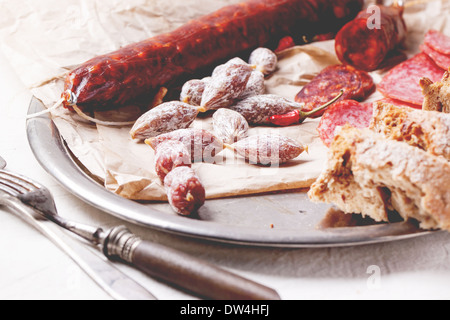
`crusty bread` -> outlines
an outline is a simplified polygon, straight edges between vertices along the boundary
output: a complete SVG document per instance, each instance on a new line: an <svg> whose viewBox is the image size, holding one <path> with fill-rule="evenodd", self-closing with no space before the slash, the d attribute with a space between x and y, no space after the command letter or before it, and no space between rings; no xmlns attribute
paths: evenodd
<svg viewBox="0 0 450 320"><path fill-rule="evenodd" d="M423 110L430 111L437 111L446 113L450 113L450 70L445 73L443 78L441 82L434 83L429 79L425 77L420 80L420 85L422 89L424 96L424 101L422 107Z"/></svg>
<svg viewBox="0 0 450 320"><path fill-rule="evenodd" d="M433 111L426 111L414 109L406 107L399 107L386 103L378 102L374 104L373 117L369 129L382 134L387 138L399 141L403 141L413 146L418 147L436 156L441 156L450 162L450 114Z"/></svg>
<svg viewBox="0 0 450 320"><path fill-rule="evenodd" d="M346 125L337 134L330 148L328 161L324 170L317 180L311 187L308 196L314 202L324 202L333 204L346 213L356 213L368 216L377 221L388 221L389 213L396 212L404 219L412 218L418 220L424 229L441 229L450 230L450 163L442 158L434 156L418 148L409 145L405 143L387 139L382 135L375 133L369 129L357 129Z"/></svg>

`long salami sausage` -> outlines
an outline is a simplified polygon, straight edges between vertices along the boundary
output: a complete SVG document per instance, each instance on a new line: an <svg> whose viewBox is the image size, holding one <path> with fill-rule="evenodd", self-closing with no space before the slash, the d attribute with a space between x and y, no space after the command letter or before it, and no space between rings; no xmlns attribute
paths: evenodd
<svg viewBox="0 0 450 320"><path fill-rule="evenodd" d="M64 106L69 108L76 104L82 111L109 109L136 101L139 97L151 95L152 90L156 90L162 86L167 86L173 82L221 61L246 52L259 46L274 47L283 36L300 34L311 35L337 30L356 15L362 8L364 0L248 0L245 2L225 7L215 12L192 21L173 31L122 48L114 52L96 57L84 63L69 73L65 82L65 90L62 95Z"/></svg>
<svg viewBox="0 0 450 320"><path fill-rule="evenodd" d="M337 56L342 63L350 65L358 69L366 71L372 71L377 69L389 53L394 49L403 41L406 36L406 24L402 17L403 13L402 7L393 6L389 7L381 6L372 6L373 10L361 11L355 19L348 23L340 30L336 36L335 48Z"/></svg>

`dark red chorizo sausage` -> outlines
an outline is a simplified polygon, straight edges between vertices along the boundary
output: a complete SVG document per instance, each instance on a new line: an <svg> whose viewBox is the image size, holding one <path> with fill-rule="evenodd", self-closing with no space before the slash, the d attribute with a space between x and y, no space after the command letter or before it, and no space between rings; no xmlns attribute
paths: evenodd
<svg viewBox="0 0 450 320"><path fill-rule="evenodd" d="M69 73L65 81L64 106L69 107L76 104L83 111L110 108L128 104L162 86L167 86L179 79L195 73L202 69L260 46L274 47L283 36L299 34L313 35L336 30L354 17L362 8L363 0L249 0L245 2L225 7L213 13L192 21L172 32L160 35L122 48L117 51L96 57L84 63Z"/></svg>
<svg viewBox="0 0 450 320"><path fill-rule="evenodd" d="M350 65L358 69L366 71L372 71L377 69L386 57L388 53L397 47L404 39L406 35L406 25L403 19L403 8L394 6L390 7L380 6L372 6L373 10L368 9L360 12L356 18L347 24L340 30L336 36L335 48L337 56L342 63Z"/></svg>

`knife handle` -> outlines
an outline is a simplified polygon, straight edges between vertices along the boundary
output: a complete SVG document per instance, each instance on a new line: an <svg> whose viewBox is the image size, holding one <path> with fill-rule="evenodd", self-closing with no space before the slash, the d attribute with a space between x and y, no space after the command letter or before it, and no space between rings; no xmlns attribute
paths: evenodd
<svg viewBox="0 0 450 320"><path fill-rule="evenodd" d="M121 259L149 275L177 286L196 294L202 298L218 300L280 300L279 294L272 289L239 276L213 265L200 260L184 253L152 242L144 241L132 234L127 228L121 226L112 229L106 238L103 250L107 257L114 260Z"/></svg>

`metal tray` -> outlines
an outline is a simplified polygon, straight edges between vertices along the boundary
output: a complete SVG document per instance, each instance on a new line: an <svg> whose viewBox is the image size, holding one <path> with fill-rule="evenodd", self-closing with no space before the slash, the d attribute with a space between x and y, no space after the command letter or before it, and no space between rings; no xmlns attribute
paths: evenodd
<svg viewBox="0 0 450 320"><path fill-rule="evenodd" d="M125 199L107 190L87 174L72 156L54 123L47 114L27 120L27 133L30 146L40 165L64 187L85 202L114 216L136 224L176 234L214 242L251 246L307 248L361 245L405 239L425 235L429 232L418 229L412 222L405 222L334 228L317 228L318 224L322 221L331 207L329 205L315 204L309 201L304 191L295 191L213 200L208 200L196 218L188 218L175 215L167 203L142 203ZM44 109L42 102L34 97L30 104L28 113L33 114Z"/></svg>

